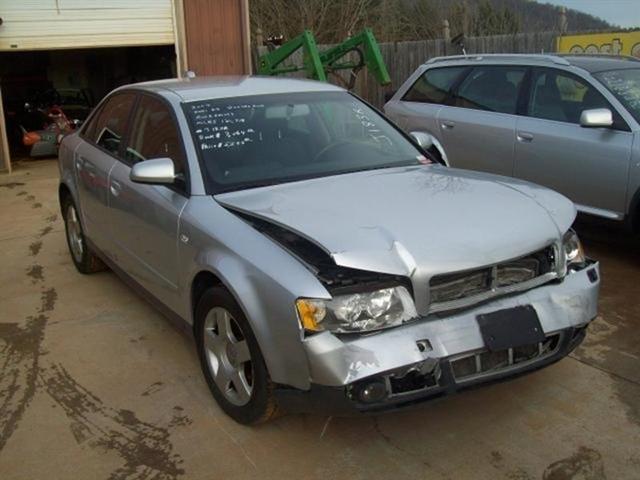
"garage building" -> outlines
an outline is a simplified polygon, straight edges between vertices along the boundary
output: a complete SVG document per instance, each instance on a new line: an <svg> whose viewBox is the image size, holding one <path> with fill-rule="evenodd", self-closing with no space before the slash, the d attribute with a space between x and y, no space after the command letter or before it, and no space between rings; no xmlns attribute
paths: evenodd
<svg viewBox="0 0 640 480"><path fill-rule="evenodd" d="M11 156L24 156L29 154L22 144L23 131L39 128L38 107L59 103L70 120L82 120L104 95L117 86L133 82L180 76L189 69L200 75L249 74L251 69L248 12L248 0L0 0L0 150L0 171L11 171Z"/></svg>

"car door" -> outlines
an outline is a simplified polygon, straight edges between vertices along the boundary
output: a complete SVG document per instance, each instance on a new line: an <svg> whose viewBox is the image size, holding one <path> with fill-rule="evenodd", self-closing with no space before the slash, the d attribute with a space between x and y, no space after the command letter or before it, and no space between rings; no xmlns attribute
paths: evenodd
<svg viewBox="0 0 640 480"><path fill-rule="evenodd" d="M391 101L385 107L385 113L402 128L408 132L416 131L427 133L437 140L442 148L442 140L437 121L438 114L441 108L446 105L453 87L456 83L470 68L465 66L430 68L416 79L399 101Z"/></svg>
<svg viewBox="0 0 640 480"><path fill-rule="evenodd" d="M442 108L438 115L438 124L446 153L451 166L511 176L513 172L513 153L519 98L527 68L523 66L499 66L483 65L474 67L459 85L453 95L452 106Z"/></svg>
<svg viewBox="0 0 640 480"><path fill-rule="evenodd" d="M186 161L183 144L172 107L161 98L148 94L141 94L123 150L123 160L116 163L110 175L109 194L111 233L120 256L119 263L124 270L146 289L169 305L175 307L177 301L178 265L178 232L180 215L188 200ZM130 179L131 168L135 163L162 157L172 158L179 178L173 186L134 183Z"/></svg>
<svg viewBox="0 0 640 480"><path fill-rule="evenodd" d="M117 93L108 98L97 113L93 117L80 134L84 141L80 142L74 153L74 159L80 205L80 212L86 236L105 254L110 255L112 247L108 225L108 183L109 175L115 163L134 103L135 95L131 93Z"/></svg>
<svg viewBox="0 0 640 480"><path fill-rule="evenodd" d="M626 190L633 138L628 126L599 91L587 81L569 72L555 68L534 68L526 108L527 115L519 118L517 124L514 176L546 186L564 194L576 203L581 210L613 218L621 217L625 212ZM609 108L614 114L614 125L609 128L584 128L579 124L582 111L596 108Z"/></svg>

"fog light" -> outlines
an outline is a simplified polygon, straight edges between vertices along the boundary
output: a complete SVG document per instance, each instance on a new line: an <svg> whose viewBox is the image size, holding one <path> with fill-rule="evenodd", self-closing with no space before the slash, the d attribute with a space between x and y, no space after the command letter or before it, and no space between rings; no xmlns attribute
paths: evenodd
<svg viewBox="0 0 640 480"><path fill-rule="evenodd" d="M364 403L373 403L383 401L387 395L387 391L385 383L381 380L374 380L376 381L366 382L362 384L358 391L358 399Z"/></svg>

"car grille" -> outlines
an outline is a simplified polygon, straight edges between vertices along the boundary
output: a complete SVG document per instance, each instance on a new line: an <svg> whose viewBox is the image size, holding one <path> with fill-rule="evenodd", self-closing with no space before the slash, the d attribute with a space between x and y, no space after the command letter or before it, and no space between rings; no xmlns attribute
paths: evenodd
<svg viewBox="0 0 640 480"><path fill-rule="evenodd" d="M450 363L456 380L468 380L479 376L488 375L501 372L516 367L520 367L530 363L552 355L557 351L560 344L561 336L560 332L548 336L545 341L534 344L492 352L487 350L468 355L451 360Z"/></svg>
<svg viewBox="0 0 640 480"><path fill-rule="evenodd" d="M434 276L430 282L430 313L452 310L467 307L496 296L532 288L547 282L557 277L555 248L550 246L523 257L475 270Z"/></svg>

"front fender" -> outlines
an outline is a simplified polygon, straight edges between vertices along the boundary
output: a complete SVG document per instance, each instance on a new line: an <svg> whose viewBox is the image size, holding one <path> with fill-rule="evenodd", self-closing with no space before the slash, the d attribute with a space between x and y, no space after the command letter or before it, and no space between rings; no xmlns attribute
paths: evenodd
<svg viewBox="0 0 640 480"><path fill-rule="evenodd" d="M185 317L193 321L190 299L191 286L197 274L206 270L216 276L232 294L247 318L260 347L273 382L303 389L309 389L309 369L306 354L302 344L302 332L295 309L295 300L301 297L330 298L329 294L315 276L296 259L279 245L221 206L210 197L192 197L183 215L180 231L190 239L180 252L181 264L189 266L183 287ZM206 224L198 219L207 218Z"/></svg>
<svg viewBox="0 0 640 480"><path fill-rule="evenodd" d="M80 205L76 179L74 161L74 152L80 140L77 134L66 136L61 143L58 154L58 163L60 179L59 192L61 193L62 189L65 188L69 191L77 208L80 209Z"/></svg>

